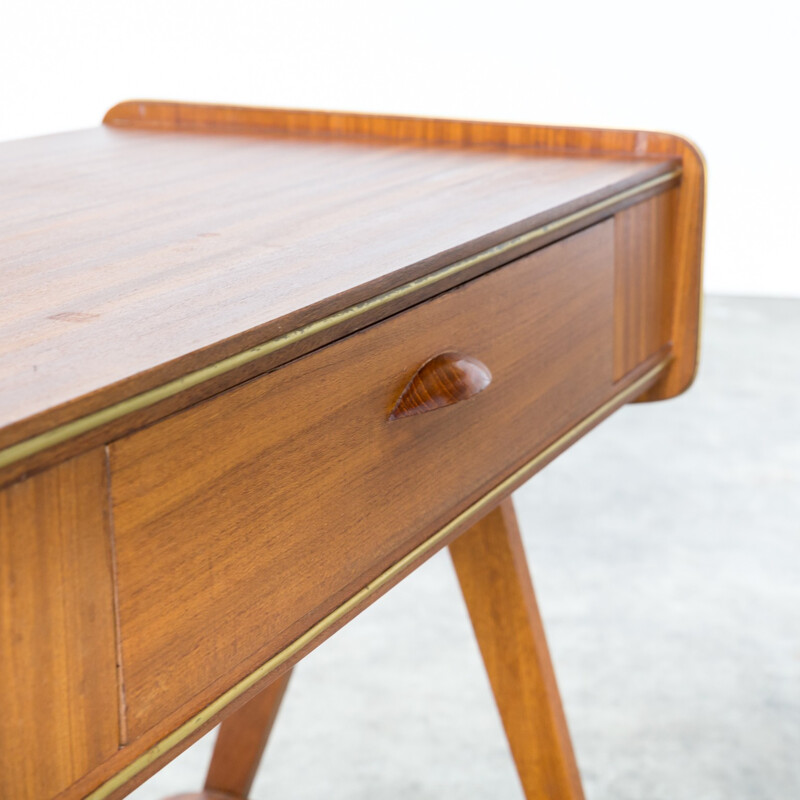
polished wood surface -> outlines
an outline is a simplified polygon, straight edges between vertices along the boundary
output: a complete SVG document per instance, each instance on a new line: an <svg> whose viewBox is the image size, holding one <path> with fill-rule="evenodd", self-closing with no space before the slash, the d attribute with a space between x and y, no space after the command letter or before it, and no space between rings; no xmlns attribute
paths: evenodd
<svg viewBox="0 0 800 800"><path fill-rule="evenodd" d="M394 562L370 584L349 597L328 616L310 628L274 657L262 663L231 689L219 695L193 717L178 712L168 717L140 738L132 741L97 769L86 775L58 799L71 800L87 795L93 800L119 800L265 687L308 654L433 555L446 546L465 530L606 418L656 384L669 362L669 350L658 354L614 386L614 393L609 400L485 492L469 506L418 546Z"/></svg>
<svg viewBox="0 0 800 800"><path fill-rule="evenodd" d="M450 551L518 772L527 800L583 800L584 796L541 620L512 503L510 498L450 545Z"/></svg>
<svg viewBox="0 0 800 800"><path fill-rule="evenodd" d="M0 491L0 798L31 800L53 797L118 750L120 734L105 452L100 448Z"/></svg>
<svg viewBox="0 0 800 800"><path fill-rule="evenodd" d="M582 789L543 628L529 574L512 501L508 498L449 545L450 551L468 608L527 799L583 800ZM204 792L181 795L171 800L210 800L247 798L288 681L288 673L223 722L217 739Z"/></svg>
<svg viewBox="0 0 800 800"><path fill-rule="evenodd" d="M490 148L461 148L361 142L135 131L108 127L0 144L0 207L8 209L0 221L0 246L4 252L5 312L0 323L0 448L136 394L291 331L668 171L671 160L545 157ZM249 366L234 382L296 356L299 344ZM221 388L211 383L180 397L184 405ZM363 325L397 309L397 303L359 321Z"/></svg>
<svg viewBox="0 0 800 800"><path fill-rule="evenodd" d="M293 136L310 136L410 143L435 143L462 147L487 146L544 154L647 158L673 158L679 161L682 171L680 190L676 203L672 261L670 265L669 338L673 342L675 357L667 376L646 395L650 400L663 399L678 394L690 385L696 371L698 354L706 183L706 167L702 154L691 140L671 133L390 116L290 109L278 109L134 100L122 103L109 110L105 119L106 124L125 129L250 134L276 133Z"/></svg>
<svg viewBox="0 0 800 800"><path fill-rule="evenodd" d="M276 693L294 664L432 554L440 550L624 402L670 396L688 385L694 370L703 207L703 163L691 144L677 137L653 134L145 103L117 106L102 129L3 145L0 238L8 255L0 371L0 700L12 711L0 720L0 794L31 800L118 800L218 722L224 725L205 798L245 784L277 706ZM484 585L481 591L517 609L519 598ZM504 712L513 750L525 725ZM497 647L509 634L503 627L478 636ZM524 588L524 570L515 562L511 583ZM528 614L522 640L537 626Z"/></svg>
<svg viewBox="0 0 800 800"><path fill-rule="evenodd" d="M617 381L669 342L671 307L667 298L672 296L673 288L669 286L671 254L677 196L674 190L655 197L618 213L614 220L615 248L614 376Z"/></svg>
<svg viewBox="0 0 800 800"><path fill-rule="evenodd" d="M205 783L205 791L220 792L231 797L244 800L248 797L292 672L286 672L231 716L224 720L218 732L212 759Z"/></svg>
<svg viewBox="0 0 800 800"><path fill-rule="evenodd" d="M437 355L425 362L415 374L404 389L388 418L395 420L428 412L464 401L478 394L490 385L492 378L491 373L484 363L464 354L452 352Z"/></svg>
<svg viewBox="0 0 800 800"><path fill-rule="evenodd" d="M198 707L286 644L477 497L493 477L506 473L606 400L612 394L613 225L607 221L303 359L111 445L112 490L118 564L120 622L129 732L138 737L176 709ZM454 344L491 367L492 385L469 401L412 418L388 421L395 400L421 362Z"/></svg>

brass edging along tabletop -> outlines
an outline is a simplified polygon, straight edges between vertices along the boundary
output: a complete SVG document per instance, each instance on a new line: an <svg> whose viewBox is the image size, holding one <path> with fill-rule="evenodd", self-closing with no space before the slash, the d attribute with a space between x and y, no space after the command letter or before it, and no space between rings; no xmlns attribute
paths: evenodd
<svg viewBox="0 0 800 800"><path fill-rule="evenodd" d="M572 213L430 273L250 348L141 393L26 439L0 450L0 469L96 429L123 417L154 405L181 392L209 381L249 363L353 319L382 306L415 293L494 258L536 241L546 236L677 179L681 174L681 169L677 168Z"/></svg>

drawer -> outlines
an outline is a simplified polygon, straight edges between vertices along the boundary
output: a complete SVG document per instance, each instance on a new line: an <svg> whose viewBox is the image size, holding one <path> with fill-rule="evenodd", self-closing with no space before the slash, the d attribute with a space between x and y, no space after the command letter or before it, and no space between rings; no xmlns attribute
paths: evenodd
<svg viewBox="0 0 800 800"><path fill-rule="evenodd" d="M114 443L110 449L124 687L129 737L134 738L168 715L232 684L286 645L449 520L509 472L607 399L613 388L613 222L608 220ZM457 350L484 363L493 376L487 388L469 399L419 415L389 420L394 404L417 369L434 355Z"/></svg>

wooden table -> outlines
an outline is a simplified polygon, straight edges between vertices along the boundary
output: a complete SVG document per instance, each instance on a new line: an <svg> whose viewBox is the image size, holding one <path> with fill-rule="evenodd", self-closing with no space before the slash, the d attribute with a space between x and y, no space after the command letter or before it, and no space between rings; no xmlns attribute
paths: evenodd
<svg viewBox="0 0 800 800"><path fill-rule="evenodd" d="M213 726L223 722L204 797L246 796L293 664L436 551L449 546L527 798L581 798L582 791L509 494L623 403L672 397L690 386L697 364L705 167L694 145L673 135L130 101L110 110L100 128L0 145L0 237L3 277L0 361L0 798L120 798Z"/></svg>

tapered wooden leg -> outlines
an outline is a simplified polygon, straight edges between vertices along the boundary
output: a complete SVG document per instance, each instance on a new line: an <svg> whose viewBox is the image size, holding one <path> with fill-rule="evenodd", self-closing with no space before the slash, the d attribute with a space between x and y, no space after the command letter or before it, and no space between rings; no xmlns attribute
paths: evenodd
<svg viewBox="0 0 800 800"><path fill-rule="evenodd" d="M541 620L512 503L509 498L449 546L451 554L518 772L527 800L583 800L584 796Z"/></svg>
<svg viewBox="0 0 800 800"><path fill-rule="evenodd" d="M171 800L243 800L247 799L290 677L290 670L276 680L221 723L203 792L178 796Z"/></svg>

